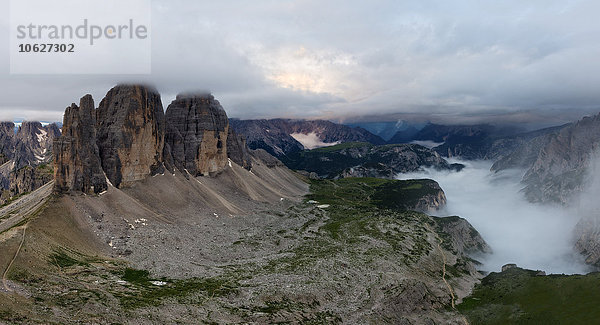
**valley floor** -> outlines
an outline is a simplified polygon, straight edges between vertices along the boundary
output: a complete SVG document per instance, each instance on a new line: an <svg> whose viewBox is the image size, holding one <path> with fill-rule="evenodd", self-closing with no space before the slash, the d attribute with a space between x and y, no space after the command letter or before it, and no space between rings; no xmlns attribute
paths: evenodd
<svg viewBox="0 0 600 325"><path fill-rule="evenodd" d="M368 198L378 191L381 180L359 179L351 183L312 182L312 195L305 200L306 184L277 169L257 166L252 173L235 166L216 179L199 177L186 179L183 175L158 175L128 190L111 189L99 196L53 196L42 211L28 222L24 237L21 227L2 233L0 265L7 266L20 245L19 253L7 273L9 290L1 292L0 318L8 323L104 324L123 323L147 324L166 323L256 323L333 324L337 323L462 324L466 321L452 306L467 294L480 277L471 261L460 251L453 238L443 231L440 222L424 214L386 208ZM400 181L385 181L409 188ZM279 191L283 189L294 195L283 196ZM211 182L230 185L216 187ZM190 200L192 195L203 199Z"/></svg>

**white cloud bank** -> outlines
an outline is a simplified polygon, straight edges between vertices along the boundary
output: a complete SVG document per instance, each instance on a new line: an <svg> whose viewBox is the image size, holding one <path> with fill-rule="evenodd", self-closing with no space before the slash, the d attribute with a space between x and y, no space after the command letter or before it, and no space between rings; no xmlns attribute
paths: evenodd
<svg viewBox="0 0 600 325"><path fill-rule="evenodd" d="M364 115L401 113L412 118L422 117L437 122L451 121L455 123L526 119L552 124L573 120L599 110L600 56L600 26L597 22L600 2L593 0L472 1L464 0L383 1L372 2L349 0L315 1L263 1L241 2L175 0L152 2L152 75L142 75L22 76L8 74L9 51L0 51L0 111L5 110L5 115L47 118L38 111L47 110L59 121L65 107L90 92L97 103L110 87L118 82L142 82L154 84L167 100L182 90L210 89L232 117L249 118L276 117L323 117L332 119ZM0 15L0 43L9 44L8 15ZM0 12L8 12L8 1L0 2Z"/></svg>
<svg viewBox="0 0 600 325"><path fill-rule="evenodd" d="M572 230L580 218L574 211L561 207L528 203L519 191L522 186L519 182L522 171L507 171L493 175L489 170L491 162L456 161L468 166L460 172L451 172L430 170L420 173L402 174L398 177L402 179L419 178L432 178L438 182L446 194L448 202L445 210L439 212L440 216L458 215L468 220L480 233L492 248L494 252L484 260L482 270L498 272L503 264L515 263L521 267L532 269L539 269L552 273L585 273L589 270L582 262L582 258L574 252Z"/></svg>
<svg viewBox="0 0 600 325"><path fill-rule="evenodd" d="M340 141L335 142L331 143L326 143L321 140L315 132L312 132L307 134L299 133L293 133L289 135L292 137L303 145L305 149L312 149L329 146L335 145L340 143Z"/></svg>

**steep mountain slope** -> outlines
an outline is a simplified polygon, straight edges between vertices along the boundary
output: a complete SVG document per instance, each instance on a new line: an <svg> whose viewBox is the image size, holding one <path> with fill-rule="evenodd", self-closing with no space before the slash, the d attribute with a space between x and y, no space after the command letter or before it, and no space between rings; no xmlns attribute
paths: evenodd
<svg viewBox="0 0 600 325"><path fill-rule="evenodd" d="M590 117L586 117L575 123L556 128L550 132L542 134L523 144L511 154L497 161L491 168L495 171L511 168L523 168L527 170L521 181L525 187L523 191L528 200L534 202L549 203L557 203L573 207L579 204L577 197L590 186L590 181L594 179L596 171L590 170L590 165L597 150L600 142L600 114ZM575 248L585 257L588 264L600 266L600 217L593 201L594 189L589 189L592 194L585 197L589 202L584 203L589 207L581 212L586 214L579 223L574 231Z"/></svg>
<svg viewBox="0 0 600 325"><path fill-rule="evenodd" d="M395 121L382 121L378 122L364 121L357 121L343 124L353 127L360 127L380 137L389 143L405 143L411 141L416 133L424 127L428 123L416 122L411 122L404 120L399 120ZM394 136L396 140L390 141Z"/></svg>
<svg viewBox="0 0 600 325"><path fill-rule="evenodd" d="M0 205L5 203L24 193L30 192L38 188L52 179L52 169L49 165L52 160L52 141L61 134L56 124L52 124L44 126L39 122L24 121L16 130L13 122L4 122L0 123L0 164L0 188L2 192L0 198Z"/></svg>
<svg viewBox="0 0 600 325"><path fill-rule="evenodd" d="M0 163L3 164L10 159L13 153L12 153L14 146L14 123L10 122L0 122Z"/></svg>
<svg viewBox="0 0 600 325"><path fill-rule="evenodd" d="M496 127L489 125L440 125L430 123L413 135L410 140L432 141L438 143L444 143L436 149L439 153L447 157L458 156L469 159L477 159L484 155L484 148L486 143L490 138L503 132ZM405 142L407 134L404 132L398 132L388 143L395 143Z"/></svg>
<svg viewBox="0 0 600 325"><path fill-rule="evenodd" d="M493 159L497 159L492 167L492 171L498 171L506 169L525 169L530 168L537 158L539 153L545 145L547 145L551 138L551 135L556 134L562 129L570 125L566 124L560 126L552 127L513 136L496 140L493 145L492 151L498 151L494 147L506 148L503 155L496 155Z"/></svg>
<svg viewBox="0 0 600 325"><path fill-rule="evenodd" d="M541 276L540 271L528 270L515 267L499 273L492 273L484 278L475 288L472 295L465 299L463 303L458 305L458 309L466 314L471 324L592 324L597 322L600 312L595 303L600 297L598 286L600 279L600 273L592 273L585 275L555 275Z"/></svg>
<svg viewBox="0 0 600 325"><path fill-rule="evenodd" d="M412 126L405 129L396 131L396 132L386 141L391 144L396 143L407 143L413 141L417 136L420 130Z"/></svg>
<svg viewBox="0 0 600 325"><path fill-rule="evenodd" d="M592 155L597 150L600 139L600 114L593 117L587 117L549 137L549 141L542 149L531 167L523 177L523 182L527 185L525 192L528 198L533 201L554 201L566 203L572 194L581 190L585 184L583 180L583 174L588 166Z"/></svg>
<svg viewBox="0 0 600 325"><path fill-rule="evenodd" d="M99 151L97 143L96 120L96 114L93 100L91 95L87 95L81 98L79 107L74 103L69 107L67 107L64 115L62 135L55 140L53 147L55 188L59 191L77 190L86 193L99 193L107 190L107 177L102 169Z"/></svg>
<svg viewBox="0 0 600 325"><path fill-rule="evenodd" d="M466 295L480 276L465 251L485 243L470 226L465 229L473 246L456 245L465 238L454 238L455 233L442 232L437 220L420 213L396 210L393 206L402 203L403 197L370 200L370 193L391 182L406 188L405 182L373 179L348 179L337 181L313 181L310 202L298 202L298 195L306 191L306 186L282 166L253 165L253 173L234 164L215 177L186 178L182 173L157 175L135 183L132 187L120 189L111 186L103 195L71 195L53 199L44 210L23 229L17 228L0 241L2 252L15 252L22 237L21 251L8 273L8 287L18 294L0 291L4 303L0 308L0 319L12 322L106 323L139 321L148 318L157 323L174 322L195 323L199 321L222 323L240 322L261 323L291 322L306 323L458 323L463 318L451 307ZM255 201L239 182L257 190L264 183L269 203ZM447 225L463 219L452 219L442 224ZM7 261L4 254L0 254L0 263ZM277 179L279 185L270 182Z"/></svg>
<svg viewBox="0 0 600 325"><path fill-rule="evenodd" d="M524 193L531 202L556 202L564 204L568 204L571 197L574 193L580 192L585 185L583 175L589 165L590 159L597 148L600 140L600 114L592 117L586 117L575 123L555 128L547 129L549 131L535 137L523 144L511 154L499 160L493 165L492 170L496 171L504 169L524 167L528 169L522 181L525 186Z"/></svg>
<svg viewBox="0 0 600 325"><path fill-rule="evenodd" d="M451 170L460 169L462 165L450 164L434 151L415 144L404 144L377 146L367 143L359 143L353 142L311 150L292 153L280 159L291 169L315 173L320 177L330 178L349 177L366 177L393 178L399 173L416 171L423 167L432 167Z"/></svg>
<svg viewBox="0 0 600 325"><path fill-rule="evenodd" d="M305 149L310 149L321 146L347 142L366 142L379 145L386 142L379 137L372 134L366 130L358 127L353 128L348 126L322 120L293 120L283 119L261 120L243 120L231 119L230 122L235 131L246 136L248 146L252 149L260 148L265 150L276 157L281 157L287 154Z"/></svg>
<svg viewBox="0 0 600 325"><path fill-rule="evenodd" d="M57 158L55 162L56 189L60 192L79 191L86 193L99 193L105 191L107 182L118 188L128 187L153 175L164 173L166 167L171 173L176 170L187 175L215 175L225 170L230 158L245 168L251 169L251 158L243 140L234 132L229 130L229 123L225 112L218 102L209 94L179 95L168 108L165 117L160 96L153 88L140 85L124 85L113 86L96 110L90 94L80 100L80 107L74 104L66 110L63 125L64 135L56 139L54 153Z"/></svg>
<svg viewBox="0 0 600 325"><path fill-rule="evenodd" d="M529 144L530 140L543 135L556 132L567 125L542 129L529 132L523 132L519 129L514 127L505 127L489 125L446 125L428 124L421 130L410 136L406 133L399 132L389 143L399 143L408 142L416 140L421 141L430 141L441 144L433 149L445 157L452 157L456 156L466 159L479 159L498 160Z"/></svg>
<svg viewBox="0 0 600 325"><path fill-rule="evenodd" d="M227 152L226 145L229 134L229 127L226 113L219 103L213 96L205 94L197 95L179 95L168 107L166 113L166 120L168 127L165 139L170 149L174 165L180 170L186 170L193 175L206 175L223 170L227 161Z"/></svg>
<svg viewBox="0 0 600 325"><path fill-rule="evenodd" d="M180 136L186 125L195 126L189 144L197 147L198 160L215 160L216 172L191 174L185 167L168 166L172 148L166 140L160 167L146 175L146 171L157 162L148 154L138 161L131 158L140 153L157 152L156 140L162 137L149 105L153 100L139 102L140 98L154 98L150 90L137 85L108 92L127 95L106 103L123 108L125 113L109 114L112 125L92 120L106 117L94 109L90 95L66 110L63 136L56 140L56 179L58 191L43 208L0 235L0 263L5 269L1 293L0 320L12 323L243 323L424 323L455 324L464 320L454 307L481 277L467 251L486 251L487 244L467 222L459 218L444 220L413 211L427 204L442 205L441 191L432 180L401 181L366 178L310 181L310 194L304 198L309 185L264 150L241 150L238 155L250 160L249 169L239 165L229 156L227 125L221 128L217 119L207 119L196 125L198 115L213 113L217 102L207 97L193 97L185 107L191 120L174 125ZM106 181L106 191L95 190L100 171L110 180L106 169L121 177L121 183ZM111 139L108 154L100 154L100 147L109 145L99 135ZM139 137L150 141L139 148Z"/></svg>
<svg viewBox="0 0 600 325"><path fill-rule="evenodd" d="M133 182L141 180L154 173L162 167L165 130L165 120L160 95L153 89L148 87L135 85L120 85L111 89L100 103L96 111L97 143L102 167L109 181L116 186L130 186Z"/></svg>

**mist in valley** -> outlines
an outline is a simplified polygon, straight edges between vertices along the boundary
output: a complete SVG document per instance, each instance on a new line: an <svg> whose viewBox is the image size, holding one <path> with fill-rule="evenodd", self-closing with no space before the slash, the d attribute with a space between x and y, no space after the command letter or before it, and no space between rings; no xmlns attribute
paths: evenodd
<svg viewBox="0 0 600 325"><path fill-rule="evenodd" d="M490 172L491 161L466 161L450 160L467 166L460 172L441 171L430 169L421 172L397 175L399 179L428 178L436 180L445 192L447 199L447 206L442 210L437 212L438 216L448 216L457 215L466 219L477 229L493 250L493 254L477 258L482 264L481 271L499 272L503 264L514 263L523 268L544 270L548 273L581 274L591 271L583 262L583 258L574 251L573 230L580 218L579 209L569 208L553 205L533 204L527 201L519 191L523 187L520 181L524 171L514 170L495 173Z"/></svg>

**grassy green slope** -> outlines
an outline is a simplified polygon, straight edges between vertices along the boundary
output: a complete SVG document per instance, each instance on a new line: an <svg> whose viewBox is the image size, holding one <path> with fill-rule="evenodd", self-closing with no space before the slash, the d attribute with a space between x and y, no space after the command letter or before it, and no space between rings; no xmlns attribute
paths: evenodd
<svg viewBox="0 0 600 325"><path fill-rule="evenodd" d="M315 200L323 204L340 204L348 206L365 206L401 210L410 210L418 201L421 197L431 194L437 194L439 190L435 181L427 179L405 180L388 180L376 178L346 178L333 181L331 180L313 180L311 184L311 190L312 194L308 195L308 199Z"/></svg>
<svg viewBox="0 0 600 325"><path fill-rule="evenodd" d="M457 308L467 316L471 324L600 324L600 309L597 305L600 301L600 273L591 273L587 275L574 275L570 276L562 275L536 276L536 271L525 270L517 268L500 273L492 273L483 279L481 283L475 287L472 295L464 300Z"/></svg>

